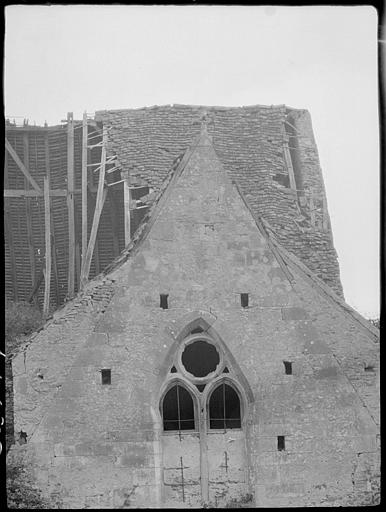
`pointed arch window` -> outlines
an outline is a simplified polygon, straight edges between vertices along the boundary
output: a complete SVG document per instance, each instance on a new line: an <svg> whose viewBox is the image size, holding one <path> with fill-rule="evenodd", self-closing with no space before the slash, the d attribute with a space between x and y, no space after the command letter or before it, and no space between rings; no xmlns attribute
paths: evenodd
<svg viewBox="0 0 386 512"><path fill-rule="evenodd" d="M211 394L209 401L209 429L225 429L241 428L241 407L239 395L233 387L225 382L223 382L217 386Z"/></svg>
<svg viewBox="0 0 386 512"><path fill-rule="evenodd" d="M185 387L178 383L177 383L168 390L163 399L162 404L162 409L163 425L164 431L172 431L195 430L195 425L194 404L192 395Z"/></svg>

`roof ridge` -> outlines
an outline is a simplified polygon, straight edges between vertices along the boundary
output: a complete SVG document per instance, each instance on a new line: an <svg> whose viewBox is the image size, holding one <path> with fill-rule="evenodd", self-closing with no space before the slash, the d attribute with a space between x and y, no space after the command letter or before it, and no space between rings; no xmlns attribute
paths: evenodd
<svg viewBox="0 0 386 512"><path fill-rule="evenodd" d="M95 116L100 115L107 113L113 113L135 111L144 111L151 110L159 108L182 108L198 109L221 110L227 111L230 110L255 109L257 108L268 109L278 109L289 108L292 110L297 110L282 104L277 104L265 105L261 104L243 105L212 105L173 103L168 104L164 104L138 107L131 107L111 109L103 109L95 111Z"/></svg>

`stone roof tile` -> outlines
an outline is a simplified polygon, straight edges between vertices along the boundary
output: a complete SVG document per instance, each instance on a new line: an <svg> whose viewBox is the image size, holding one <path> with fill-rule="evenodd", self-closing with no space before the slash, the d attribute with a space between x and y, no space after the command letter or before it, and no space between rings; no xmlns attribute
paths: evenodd
<svg viewBox="0 0 386 512"><path fill-rule="evenodd" d="M245 107L225 107L175 104L134 109L104 110L96 113L96 120L109 125L109 139L112 150L117 156L123 169L127 169L159 193L174 171L173 163L190 145L200 132L201 123L205 115L209 135L213 137L213 145L227 172L236 180L254 212L267 218L275 231L279 242L332 287L336 293L343 295L336 252L333 246L330 226L324 231L320 229L323 213L321 208L315 210L316 224L311 224L309 200L307 194L302 209L304 226L300 226L294 221L301 217L296 192L279 184L273 178L277 172L286 173L287 169L284 157L285 125L289 111L293 118L290 123L296 128L299 157L301 161L305 194L313 190L315 207L322 203L324 188L317 151L307 111L299 109L290 109L284 105L270 106L256 105Z"/></svg>

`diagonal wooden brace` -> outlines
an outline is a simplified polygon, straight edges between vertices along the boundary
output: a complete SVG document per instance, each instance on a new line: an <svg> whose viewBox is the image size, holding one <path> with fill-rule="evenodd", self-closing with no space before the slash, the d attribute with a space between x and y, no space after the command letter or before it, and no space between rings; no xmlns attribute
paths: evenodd
<svg viewBox="0 0 386 512"><path fill-rule="evenodd" d="M5 141L5 146L7 150L12 157L19 168L23 173L34 189L42 195L43 195L43 191L42 190L36 182L31 175L29 171L21 160L12 146L6 138Z"/></svg>

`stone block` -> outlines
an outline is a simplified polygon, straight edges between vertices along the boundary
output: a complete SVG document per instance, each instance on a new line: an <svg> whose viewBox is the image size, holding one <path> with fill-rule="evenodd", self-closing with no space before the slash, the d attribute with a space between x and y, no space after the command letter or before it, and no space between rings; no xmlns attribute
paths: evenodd
<svg viewBox="0 0 386 512"><path fill-rule="evenodd" d="M303 308L297 307L290 307L286 308L282 308L282 317L284 321L303 320L308 319L309 315L307 311Z"/></svg>

